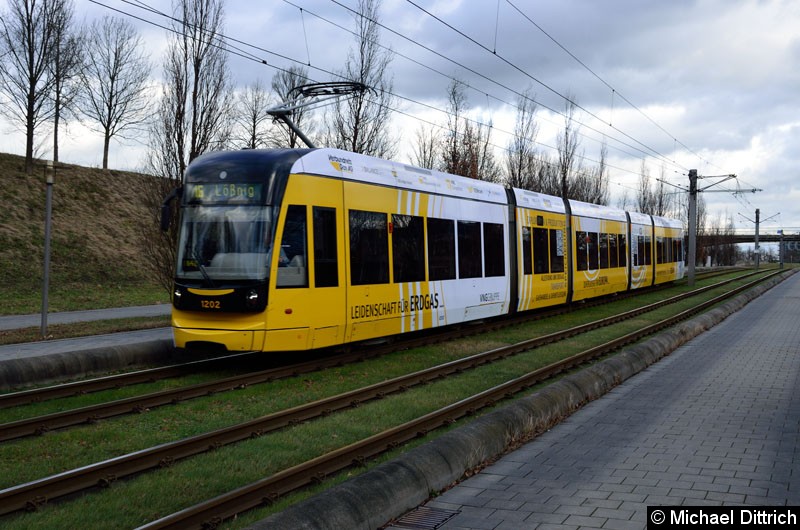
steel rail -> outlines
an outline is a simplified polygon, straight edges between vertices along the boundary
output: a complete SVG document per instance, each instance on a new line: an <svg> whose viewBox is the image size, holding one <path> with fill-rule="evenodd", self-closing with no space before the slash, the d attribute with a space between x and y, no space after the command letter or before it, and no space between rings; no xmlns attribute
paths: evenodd
<svg viewBox="0 0 800 530"><path fill-rule="evenodd" d="M547 335L470 356L372 385L268 415L246 422L107 460L0 491L0 515L23 509L32 510L45 501L96 486L106 486L117 479L157 467L164 467L176 461L232 443L269 433L295 423L311 419L434 380L569 337L642 314L719 286L728 282L721 282L617 315Z"/></svg>
<svg viewBox="0 0 800 530"><path fill-rule="evenodd" d="M167 378L176 377L212 369L218 364L226 364L233 360L255 356L263 355L263 352L244 352L178 364L135 371L37 388L0 394L0 409L41 402L48 400L79 395L143 383L148 383ZM498 322L498 327L506 326L563 314L587 306L583 304L579 306L568 306L535 313L519 314ZM732 269L699 274L698 278L709 278L714 276L733 273L743 269ZM614 299L618 300L622 296L635 296L643 291L639 290L617 294ZM415 347L418 343L414 342L407 344L403 341L396 344L395 349ZM613 298L590 300L591 305L606 303ZM668 286L665 284L648 288L648 292ZM407 340L418 341L419 337ZM432 341L428 338L425 345ZM448 340L445 336L442 340Z"/></svg>
<svg viewBox="0 0 800 530"><path fill-rule="evenodd" d="M0 441L6 441L23 437L43 434L52 430L78 425L95 423L99 420L142 411L216 393L320 370L325 368L363 359L367 356L377 356L385 353L384 349L376 349L368 354L364 352L348 353L284 367L273 368L179 388L165 390L99 404L38 416L0 424ZM660 302L568 330L575 334L614 323L680 300L688 296L692 296L757 273L750 274L727 280L674 297ZM462 336L465 330L451 330L455 336ZM435 340L443 340L442 335L437 335ZM499 325L505 326L510 324L505 321ZM420 338L428 342L431 338ZM560 340L557 336L551 340Z"/></svg>
<svg viewBox="0 0 800 530"><path fill-rule="evenodd" d="M162 379L185 375L211 369L217 364L223 364L245 357L262 355L262 352L243 352L223 356L167 366L147 369L43 387L0 394L0 409L41 402L48 400L79 395L143 383L153 382ZM514 325L518 323L562 314L579 308L567 306L549 311L521 316L516 315L509 319L507 325ZM733 269L700 274L697 277L709 278L718 275L736 272L742 269ZM641 290L623 293L624 296L640 294ZM414 347L414 343L407 345L400 343L397 348ZM605 303L609 301L601 299L591 301L598 303ZM665 287L667 285L658 285L656 289Z"/></svg>
<svg viewBox="0 0 800 530"><path fill-rule="evenodd" d="M233 360L252 355L254 352L244 352L224 356L146 369L60 384L45 387L0 394L0 409L9 408L59 398L68 397L143 383L148 383L163 379L181 376L205 370L213 369L217 364L225 364Z"/></svg>
<svg viewBox="0 0 800 530"><path fill-rule="evenodd" d="M215 528L224 520L251 509L270 504L276 499L292 491L318 482L328 476L380 454L439 427L447 425L482 408L494 405L499 401L510 397L562 372L619 349L646 336L677 323L744 291L756 284L782 272L778 271L656 323L515 379L494 387L406 423L303 463L204 502L141 526L138 530L156 530L193 528L204 529Z"/></svg>

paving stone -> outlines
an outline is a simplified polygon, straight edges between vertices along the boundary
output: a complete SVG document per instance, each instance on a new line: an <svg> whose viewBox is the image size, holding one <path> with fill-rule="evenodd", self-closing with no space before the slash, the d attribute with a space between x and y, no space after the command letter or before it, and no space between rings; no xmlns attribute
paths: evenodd
<svg viewBox="0 0 800 530"><path fill-rule="evenodd" d="M583 528L639 530L645 527L647 505L800 504L800 481L793 470L800 469L800 391L800 289L800 273L786 280L716 326L595 401L588 404L560 424L429 503L464 511L443 527L450 530L470 528L560 530Z"/></svg>

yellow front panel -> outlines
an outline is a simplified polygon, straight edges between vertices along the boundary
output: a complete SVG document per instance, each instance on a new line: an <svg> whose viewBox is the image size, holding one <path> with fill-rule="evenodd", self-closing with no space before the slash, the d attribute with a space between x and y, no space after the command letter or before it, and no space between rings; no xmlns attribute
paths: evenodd
<svg viewBox="0 0 800 530"><path fill-rule="evenodd" d="M264 314L243 314L208 312L181 311L173 308L172 317L172 323L176 347L181 348L187 347L187 342L204 342L217 344L225 347L231 351L237 351L260 350L263 342Z"/></svg>
<svg viewBox="0 0 800 530"><path fill-rule="evenodd" d="M589 259L579 255L583 248L590 248L586 243L582 244L577 240L580 232L599 235L606 234L613 234L618 237L627 233L627 226L624 222L600 219L572 217L572 246L573 250L572 263L572 270L574 275L572 300L575 301L609 294L626 290L628 281L627 274L627 267L623 266L612 267L596 265L590 261L585 270L578 270L579 259ZM617 250L619 264L619 247Z"/></svg>
<svg viewBox="0 0 800 530"><path fill-rule="evenodd" d="M224 345L228 351L250 351L260 349L260 344L255 344L255 332L249 331L238 331L195 329L173 328L173 335L176 348L185 348L193 342L200 342L212 344ZM259 335L259 338L263 339L263 335Z"/></svg>

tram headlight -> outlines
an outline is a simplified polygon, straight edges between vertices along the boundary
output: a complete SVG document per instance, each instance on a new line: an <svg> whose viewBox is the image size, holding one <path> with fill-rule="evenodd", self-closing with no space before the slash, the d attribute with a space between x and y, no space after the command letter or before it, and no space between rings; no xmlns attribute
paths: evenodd
<svg viewBox="0 0 800 530"><path fill-rule="evenodd" d="M251 289L247 294L245 298L245 303L247 308L253 310L257 308L259 304L259 294L255 289Z"/></svg>
<svg viewBox="0 0 800 530"><path fill-rule="evenodd" d="M176 308L180 308L183 293L181 289L177 287L176 287L173 292L173 304Z"/></svg>

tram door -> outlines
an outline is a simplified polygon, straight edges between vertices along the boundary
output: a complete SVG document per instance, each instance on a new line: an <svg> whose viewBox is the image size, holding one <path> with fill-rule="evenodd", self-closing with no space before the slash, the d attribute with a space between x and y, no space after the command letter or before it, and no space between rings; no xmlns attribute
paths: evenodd
<svg viewBox="0 0 800 530"><path fill-rule="evenodd" d="M272 350L297 350L325 347L341 343L344 337L345 291L343 257L341 182L304 176L302 186L287 188L280 214L274 250L271 257L273 277L270 281L267 321L266 346Z"/></svg>

